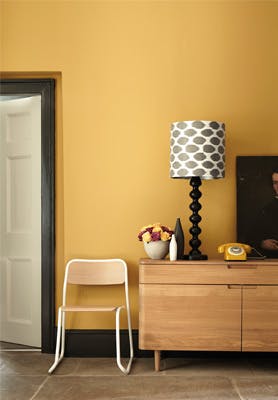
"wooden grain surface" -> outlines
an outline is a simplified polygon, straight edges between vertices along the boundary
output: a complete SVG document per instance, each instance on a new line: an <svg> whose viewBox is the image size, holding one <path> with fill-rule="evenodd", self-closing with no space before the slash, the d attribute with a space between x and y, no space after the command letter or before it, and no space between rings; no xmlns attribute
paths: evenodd
<svg viewBox="0 0 278 400"><path fill-rule="evenodd" d="M241 288L231 289L223 285L151 285L140 285L139 341L139 347L143 349L164 350L224 350L228 351L235 350L240 351L241 347Z"/></svg>
<svg viewBox="0 0 278 400"><path fill-rule="evenodd" d="M267 286L247 287L247 286L243 288L242 327L242 351L278 351L278 286Z"/></svg>

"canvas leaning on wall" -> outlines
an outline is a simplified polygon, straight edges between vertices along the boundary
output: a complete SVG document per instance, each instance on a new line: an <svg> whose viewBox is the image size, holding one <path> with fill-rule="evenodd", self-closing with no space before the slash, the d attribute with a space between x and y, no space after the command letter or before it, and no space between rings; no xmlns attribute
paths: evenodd
<svg viewBox="0 0 278 400"><path fill-rule="evenodd" d="M268 258L278 258L278 156L238 156L236 160L237 188L237 240L242 243L246 243L252 246L256 250L252 250L251 256L257 257L260 254Z"/></svg>

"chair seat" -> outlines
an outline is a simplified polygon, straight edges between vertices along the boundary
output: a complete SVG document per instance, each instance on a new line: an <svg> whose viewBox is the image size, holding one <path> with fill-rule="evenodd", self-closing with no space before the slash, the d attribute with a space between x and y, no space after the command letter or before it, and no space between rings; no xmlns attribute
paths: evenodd
<svg viewBox="0 0 278 400"><path fill-rule="evenodd" d="M102 312L106 312L117 311L115 310L119 307L117 306L102 306L88 305L78 306L72 305L68 305L66 306L61 306L61 310L63 311L74 312L84 312L91 311Z"/></svg>

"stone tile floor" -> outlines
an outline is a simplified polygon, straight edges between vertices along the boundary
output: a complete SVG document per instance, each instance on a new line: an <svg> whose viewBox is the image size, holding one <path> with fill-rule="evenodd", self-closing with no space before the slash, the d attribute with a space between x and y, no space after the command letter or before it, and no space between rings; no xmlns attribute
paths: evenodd
<svg viewBox="0 0 278 400"><path fill-rule="evenodd" d="M9 346L2 343L0 351L0 400L108 400L112 399L135 400L147 399L188 400L278 400L278 354L268 354L218 353L203 355L193 353L186 357L172 358L164 358L161 362L162 371L155 373L152 358L135 358L130 375L124 376L118 368L114 358L65 358L53 375L48 375L47 371L53 361L53 355L27 351L7 351Z"/></svg>

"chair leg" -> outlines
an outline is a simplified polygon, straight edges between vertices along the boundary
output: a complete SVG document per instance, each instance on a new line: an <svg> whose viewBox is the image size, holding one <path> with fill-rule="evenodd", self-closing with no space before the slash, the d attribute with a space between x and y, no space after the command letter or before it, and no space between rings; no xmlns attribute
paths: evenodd
<svg viewBox="0 0 278 400"><path fill-rule="evenodd" d="M130 358L132 362L134 354L133 349L133 340L132 335L131 320L130 311L128 307L127 309L127 313L128 327L129 337L130 353Z"/></svg>
<svg viewBox="0 0 278 400"><path fill-rule="evenodd" d="M133 345L131 327L129 313L128 316L129 337L130 351L130 356L127 367L125 368L122 364L121 360L120 339L120 313L123 308L126 308L123 306L116 308L116 350L117 364L121 371L125 374L129 374L131 367L131 366L133 359Z"/></svg>
<svg viewBox="0 0 278 400"><path fill-rule="evenodd" d="M62 312L61 307L60 307L58 311L58 322L57 333L56 346L54 363L53 364L48 371L50 375L55 369L58 365L62 359L64 354L64 347L65 327L64 323L65 321L64 312ZM62 347L60 352L61 342L61 338L62 340Z"/></svg>
<svg viewBox="0 0 278 400"><path fill-rule="evenodd" d="M62 334L61 332L62 339L61 337L62 341L61 348L60 358L61 360L64 356L65 348L65 320L66 312L62 312Z"/></svg>

